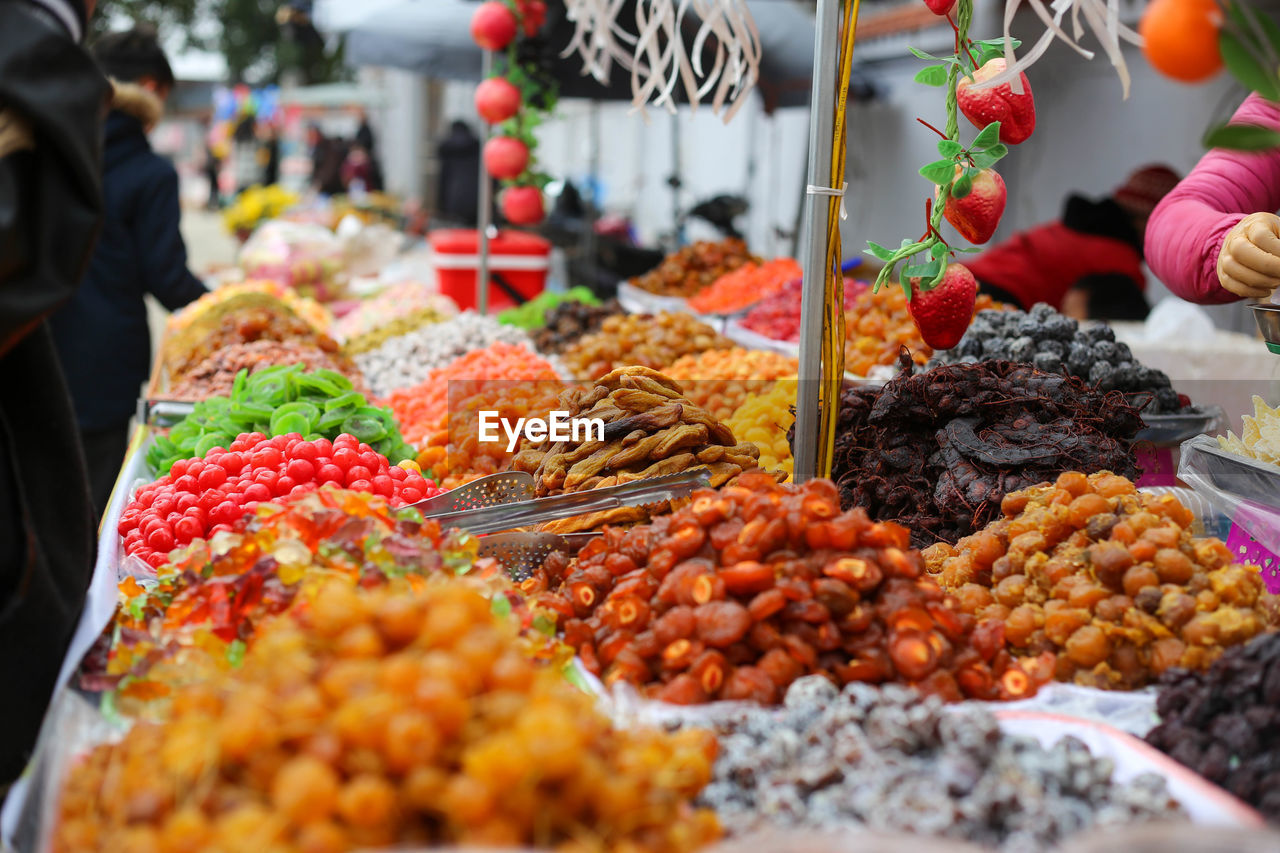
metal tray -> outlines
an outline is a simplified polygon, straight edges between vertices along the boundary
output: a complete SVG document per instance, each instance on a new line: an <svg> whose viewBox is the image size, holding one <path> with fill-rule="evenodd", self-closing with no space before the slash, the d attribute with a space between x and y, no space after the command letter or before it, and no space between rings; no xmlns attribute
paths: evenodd
<svg viewBox="0 0 1280 853"><path fill-rule="evenodd" d="M1191 412L1164 414L1141 415L1146 426L1135 437L1135 441L1149 441L1156 445L1173 446L1198 435L1216 432L1225 416L1223 409L1218 406L1202 406Z"/></svg>
<svg viewBox="0 0 1280 853"><path fill-rule="evenodd" d="M1198 436L1183 443L1181 449L1184 466L1203 460L1202 468L1211 485L1221 491L1280 511L1280 467L1256 460L1246 458L1222 450L1214 439L1208 436Z"/></svg>

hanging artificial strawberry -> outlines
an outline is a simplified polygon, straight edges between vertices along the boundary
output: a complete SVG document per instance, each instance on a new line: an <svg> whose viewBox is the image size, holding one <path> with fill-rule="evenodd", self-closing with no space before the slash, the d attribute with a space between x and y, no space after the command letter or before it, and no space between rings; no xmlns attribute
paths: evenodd
<svg viewBox="0 0 1280 853"><path fill-rule="evenodd" d="M917 240L904 239L896 250L869 241L868 252L884 263L875 283L876 290L896 275L909 300L909 311L924 341L935 349L949 349L958 343L973 316L978 284L965 266L950 260L952 255L979 250L952 246L939 230L944 216L969 243L983 244L994 234L1005 208L1007 192L1003 179L992 167L1008 153L1007 145L1023 142L1035 129L1034 99L1024 74L1020 79L1022 91L1015 93L1011 84L985 85L1004 70L1004 38L974 42L967 37L973 11L973 0L957 0L955 18L950 13L951 5L943 0L925 0L930 9L947 18L955 33L955 48L952 56L938 57L910 48L915 57L938 62L919 71L916 82L947 89L945 134L921 119L917 120L941 137L937 146L940 159L921 168L919 174L937 186L933 198L926 200L925 233ZM961 112L980 130L967 147L961 142L958 117Z"/></svg>
<svg viewBox="0 0 1280 853"><path fill-rule="evenodd" d="M545 217L542 190L551 178L537 169L535 127L553 110L555 102L554 87L547 84L532 63L523 61L521 48L536 39L546 20L547 6L544 0L488 0L478 7L472 18L471 29L474 40L484 49L505 52L502 72L484 81L477 87L475 99L478 114L488 123L496 126L496 135L486 143L482 156L486 171L505 185L498 207L507 221L517 225L536 225Z"/></svg>

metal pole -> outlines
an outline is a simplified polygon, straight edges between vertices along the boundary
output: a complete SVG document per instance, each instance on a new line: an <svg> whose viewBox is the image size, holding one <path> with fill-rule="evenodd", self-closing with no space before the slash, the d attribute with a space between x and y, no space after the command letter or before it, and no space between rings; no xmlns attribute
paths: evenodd
<svg viewBox="0 0 1280 853"><path fill-rule="evenodd" d="M601 169L601 157L602 139L599 101L592 100L590 104L588 118L589 125L588 166L590 177L590 187L587 197L584 247L586 267L589 271L590 278L587 284L594 292L599 280L599 275L597 267L597 245L596 224L600 213L599 206L599 192Z"/></svg>
<svg viewBox="0 0 1280 853"><path fill-rule="evenodd" d="M827 212L832 199L827 196L806 194L803 235L804 256L800 346L794 448L794 482L802 482L817 476L817 455L820 424L819 399L821 385L825 268L828 253ZM837 50L839 11L844 0L818 0L815 21L815 47L811 97L808 166L808 185L824 188L830 180L835 97L837 82L832 71Z"/></svg>
<svg viewBox="0 0 1280 853"><path fill-rule="evenodd" d="M491 226L492 191L492 180L486 170L481 155L479 167L478 251L478 262L476 284L476 310L482 315L487 315L489 288L489 230ZM482 54L482 78L486 79L491 75L493 67L493 51L484 50ZM481 150L490 137L490 129L488 123L481 120Z"/></svg>

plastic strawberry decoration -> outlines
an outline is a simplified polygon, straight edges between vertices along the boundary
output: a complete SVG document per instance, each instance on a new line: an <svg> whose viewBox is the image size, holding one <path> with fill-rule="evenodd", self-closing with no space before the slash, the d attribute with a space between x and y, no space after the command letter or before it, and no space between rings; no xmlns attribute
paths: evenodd
<svg viewBox="0 0 1280 853"><path fill-rule="evenodd" d="M955 33L954 54L935 57L911 47L914 56L936 62L916 73L915 82L947 89L947 119L944 133L921 119L917 121L942 137L936 146L941 159L922 167L918 173L936 186L932 197L926 200L924 234L916 240L904 239L896 250L870 241L867 252L884 263L874 285L876 289L896 277L909 299L909 310L924 342L937 350L956 346L973 317L977 285L971 272L951 257L979 249L953 246L941 232L944 217L969 243L984 244L994 234L1005 208L1007 192L1002 178L991 168L1008 153L1007 143L1027 139L1034 127L1034 101L1024 80L1025 95L1013 97L1009 84L982 89L981 83L1003 70L1003 38L974 42L967 37L973 11L973 0L957 0L954 20L945 0L925 0L931 10L945 14ZM967 146L960 140L959 116L961 110L981 129ZM1002 121L1008 119L1013 127L1006 129Z"/></svg>
<svg viewBox="0 0 1280 853"><path fill-rule="evenodd" d="M936 350L950 349L959 343L970 323L976 307L977 283L971 272L960 263L950 263L945 269L939 284L928 291L920 291L920 278L910 279L911 295L907 308L925 343Z"/></svg>
<svg viewBox="0 0 1280 853"><path fill-rule="evenodd" d="M1000 141L1008 145L1019 144L1031 136L1035 127L1035 107L1033 95L1025 73L1019 73L1022 94L1015 93L1010 82L983 88L981 84L1004 72L1006 68L1006 60L1000 57L991 59L984 64L971 76L965 76L958 83L956 93L959 110L977 127L982 128L993 122L1000 122Z"/></svg>

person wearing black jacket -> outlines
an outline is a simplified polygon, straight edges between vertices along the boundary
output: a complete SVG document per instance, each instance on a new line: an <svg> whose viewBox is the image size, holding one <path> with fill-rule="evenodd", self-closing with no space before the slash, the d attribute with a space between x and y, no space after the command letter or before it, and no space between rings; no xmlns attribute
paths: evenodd
<svg viewBox="0 0 1280 853"><path fill-rule="evenodd" d="M90 10L82 0L0 0L0 223L0 683L6 686L0 711L0 791L20 774L31 752L84 601L95 554L94 519L84 458L78 443L75 418L46 318L72 295L86 267L104 213L100 179L101 120L110 86L79 44Z"/></svg>
<svg viewBox="0 0 1280 853"><path fill-rule="evenodd" d="M179 229L178 175L172 164L152 151L145 132L160 118L163 98L173 84L173 74L152 32L137 29L103 36L92 49L101 68L113 78L114 92L104 131L103 186L107 216L87 274L74 298L52 318L52 328L75 405L97 513L103 514L127 450L128 426L144 383L149 377L152 356L145 295L152 294L169 311L179 309L207 292L201 282L188 270L186 250Z"/></svg>

